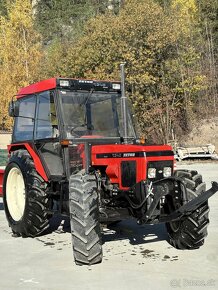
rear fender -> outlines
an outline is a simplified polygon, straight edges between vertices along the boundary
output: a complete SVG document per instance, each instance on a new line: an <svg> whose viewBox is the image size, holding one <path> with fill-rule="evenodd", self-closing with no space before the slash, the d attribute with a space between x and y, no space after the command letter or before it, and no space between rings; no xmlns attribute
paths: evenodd
<svg viewBox="0 0 218 290"><path fill-rule="evenodd" d="M17 150L22 149L26 149L32 158L35 166L36 170L41 177L47 182L48 181L48 177L46 173L43 165L41 161L39 156L32 146L31 144L27 143L20 143L18 144L14 144L8 145L8 150L9 154L14 151Z"/></svg>

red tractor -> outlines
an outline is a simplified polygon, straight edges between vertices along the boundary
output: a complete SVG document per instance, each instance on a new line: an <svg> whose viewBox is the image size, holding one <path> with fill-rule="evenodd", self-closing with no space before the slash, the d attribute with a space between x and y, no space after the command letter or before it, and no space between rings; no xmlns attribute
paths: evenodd
<svg viewBox="0 0 218 290"><path fill-rule="evenodd" d="M174 172L174 154L171 147L167 145L146 145L137 138L130 113L127 104L124 85L124 66L122 65L122 82L114 82L57 78L42 81L21 89L18 93L15 100L10 103L9 113L14 119L12 142L8 147L10 157L4 173L3 192L3 199L6 216L12 231L16 236L29 237L36 237L49 227L49 220L55 212L70 215L73 250L75 261L77 265L99 263L102 259L101 229L100 224L114 222L132 217L136 219L138 224L165 222L171 244L175 247L181 249L195 249L203 245L207 233L208 219L208 198L218 190L218 184L213 181L211 189L207 191L200 174L195 171L179 170Z"/></svg>

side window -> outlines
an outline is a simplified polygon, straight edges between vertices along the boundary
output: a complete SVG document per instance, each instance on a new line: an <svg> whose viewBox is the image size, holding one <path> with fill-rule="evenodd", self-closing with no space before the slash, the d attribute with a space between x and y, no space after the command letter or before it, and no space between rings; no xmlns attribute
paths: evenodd
<svg viewBox="0 0 218 290"><path fill-rule="evenodd" d="M32 97L25 97L20 99L19 102L19 117L16 117L15 122L13 140L16 141L22 141L29 140L33 139L34 121L35 111L36 101L36 97L34 96L30 96Z"/></svg>
<svg viewBox="0 0 218 290"><path fill-rule="evenodd" d="M38 95L38 107L36 119L36 127L35 138L38 139L50 138L57 137L58 135L56 112L52 93L49 90Z"/></svg>

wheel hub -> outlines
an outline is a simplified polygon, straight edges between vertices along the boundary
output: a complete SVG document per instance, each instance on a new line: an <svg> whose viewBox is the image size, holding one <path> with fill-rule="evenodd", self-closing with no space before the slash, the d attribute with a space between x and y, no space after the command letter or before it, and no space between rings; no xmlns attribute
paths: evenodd
<svg viewBox="0 0 218 290"><path fill-rule="evenodd" d="M26 194L25 191L25 186L24 179L22 173L20 169L16 167L13 167L10 171L7 178L6 189L6 197L8 209L12 218L16 221L19 221L22 217L24 213L25 205Z"/></svg>

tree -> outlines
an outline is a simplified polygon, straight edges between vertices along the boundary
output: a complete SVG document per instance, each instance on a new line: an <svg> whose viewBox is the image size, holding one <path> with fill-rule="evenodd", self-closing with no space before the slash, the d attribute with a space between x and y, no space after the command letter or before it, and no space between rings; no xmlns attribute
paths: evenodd
<svg viewBox="0 0 218 290"><path fill-rule="evenodd" d="M15 0L17 1L7 2L7 16L1 16L0 19L0 80L1 84L0 88L1 104L2 108L0 118L0 126L5 129L10 127L10 121L7 110L9 101L17 92L20 87L25 86L39 79L40 69L40 62L42 55L40 40L41 40L39 34L35 32L33 23L31 2L27 0Z"/></svg>
<svg viewBox="0 0 218 290"><path fill-rule="evenodd" d="M87 20L99 14L102 14L109 9L111 9L117 13L121 4L121 0L106 0L102 1L98 0L76 0L72 1L66 0L39 0L35 6L36 27L43 36L46 44L50 43L55 39L73 39L82 34L83 30L83 27Z"/></svg>
<svg viewBox="0 0 218 290"><path fill-rule="evenodd" d="M0 15L6 15L7 12L6 5L7 0L1 0L0 5Z"/></svg>
<svg viewBox="0 0 218 290"><path fill-rule="evenodd" d="M212 32L215 44L214 46L216 49L216 53L218 53L218 46L217 48L218 42L218 3L217 1L209 0L197 0L197 1L199 12L200 17L201 21L203 27L207 21L207 23L210 27L211 31Z"/></svg>
<svg viewBox="0 0 218 290"><path fill-rule="evenodd" d="M199 15L201 21L200 25L202 34L204 38L203 49L204 54L202 60L203 65L208 77L209 83L208 85L207 98L212 105L210 108L209 113L217 113L217 108L218 86L218 81L217 83L218 75L218 61L217 63L218 55L218 2L210 0L204 1L206 0L198 1Z"/></svg>
<svg viewBox="0 0 218 290"><path fill-rule="evenodd" d="M176 80L177 85L176 89L178 98L181 98L180 105L181 103L181 114L183 121L183 127L187 132L190 128L192 123L196 105L200 92L206 88L206 77L201 68L201 51L200 46L202 43L202 38L199 32L198 9L195 0L188 1L186 0L172 0L170 9L171 9L170 13L177 19L174 24L175 28L178 32L178 38L176 44L176 56L170 64L171 70L174 74L174 80Z"/></svg>
<svg viewBox="0 0 218 290"><path fill-rule="evenodd" d="M186 14L189 8L182 6L182 28L180 30L178 21L181 11L176 5L171 9L174 9L171 15L153 1L142 1L131 0L123 2L123 7L118 15L110 12L92 19L87 25L83 35L77 42L70 46L62 57L62 61L56 67L54 74L58 73L63 76L67 76L87 78L110 79L119 79L119 64L124 61L126 62L127 74L127 85L143 132L153 135L153 139L158 139L164 142L168 142L177 117L181 111L186 112L191 105L189 101L195 97L203 84L203 77L193 70L189 70L196 62L198 56L192 45L190 48L185 42L191 38L190 34L190 23L185 25L187 22L187 17L192 21L193 15ZM191 71L186 75L188 70Z"/></svg>

